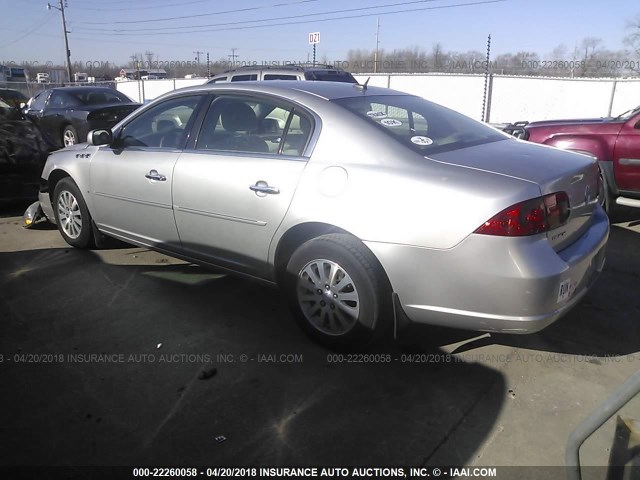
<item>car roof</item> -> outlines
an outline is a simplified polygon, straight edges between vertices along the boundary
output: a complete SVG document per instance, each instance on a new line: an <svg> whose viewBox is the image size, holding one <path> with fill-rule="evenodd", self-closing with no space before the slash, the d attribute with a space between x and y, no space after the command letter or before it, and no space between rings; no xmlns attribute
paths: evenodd
<svg viewBox="0 0 640 480"><path fill-rule="evenodd" d="M328 100L369 95L409 95L405 93L381 87L365 87L358 84L338 82L312 81L270 80L268 81L258 81L215 83L189 87L174 91L186 92L191 91L226 90L240 90L249 92L268 93L285 96L293 92L298 92L305 93Z"/></svg>
<svg viewBox="0 0 640 480"><path fill-rule="evenodd" d="M267 71L271 72L278 71L290 73L295 72L327 72L331 71L340 74L350 75L350 73L337 66L325 65L324 64L308 65L287 64L281 65L266 65L246 65L226 70L225 71L215 75L215 77L232 74L263 71Z"/></svg>
<svg viewBox="0 0 640 480"><path fill-rule="evenodd" d="M86 91L90 89L102 91L106 90L113 91L118 91L110 87L94 86L73 86L71 87L57 87L49 89L52 91L60 91L71 92Z"/></svg>

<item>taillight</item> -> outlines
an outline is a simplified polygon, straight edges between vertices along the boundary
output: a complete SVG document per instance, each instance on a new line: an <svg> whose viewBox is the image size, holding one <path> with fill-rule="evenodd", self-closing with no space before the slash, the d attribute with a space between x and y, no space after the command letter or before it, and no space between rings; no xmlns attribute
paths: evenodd
<svg viewBox="0 0 640 480"><path fill-rule="evenodd" d="M518 203L502 211L480 226L474 233L498 236L524 236L533 235L551 230L563 224L569 219L570 211L569 198L565 192L559 192Z"/></svg>

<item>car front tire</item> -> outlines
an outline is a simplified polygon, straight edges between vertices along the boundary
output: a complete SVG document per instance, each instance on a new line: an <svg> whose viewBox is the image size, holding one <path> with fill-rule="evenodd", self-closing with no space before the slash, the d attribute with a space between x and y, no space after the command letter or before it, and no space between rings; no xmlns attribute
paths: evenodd
<svg viewBox="0 0 640 480"><path fill-rule="evenodd" d="M92 220L88 209L79 189L75 183L71 178L64 178L58 182L54 190L53 202L55 218L58 228L62 236L69 245L79 248L91 248L94 244L93 239Z"/></svg>
<svg viewBox="0 0 640 480"><path fill-rule="evenodd" d="M77 132L73 126L67 125L64 129L62 135L62 141L64 148L79 143L79 141Z"/></svg>
<svg viewBox="0 0 640 480"><path fill-rule="evenodd" d="M292 313L303 330L322 345L338 350L361 347L377 338L392 325L390 304L391 294L386 277L373 254L357 238L344 234L328 234L307 241L296 250L288 262L285 281L286 291Z"/></svg>

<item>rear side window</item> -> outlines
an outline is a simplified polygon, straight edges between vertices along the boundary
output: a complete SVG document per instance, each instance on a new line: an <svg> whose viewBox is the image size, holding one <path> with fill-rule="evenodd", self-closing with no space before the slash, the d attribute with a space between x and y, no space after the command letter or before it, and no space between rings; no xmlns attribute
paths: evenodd
<svg viewBox="0 0 640 480"><path fill-rule="evenodd" d="M407 95L390 95L364 96L336 99L332 101L377 127L386 134L404 145L425 156L438 153L460 149L491 142L510 139L507 135L497 131L492 128L454 111L418 97Z"/></svg>
<svg viewBox="0 0 640 480"><path fill-rule="evenodd" d="M305 78L308 80L323 81L327 81L349 83L357 83L357 81L349 72L333 70L321 71L311 71L305 72Z"/></svg>
<svg viewBox="0 0 640 480"><path fill-rule="evenodd" d="M312 124L305 115L288 105L282 104L276 100L230 95L217 97L212 103L201 128L196 148L200 150L225 151L243 153L251 153L298 156L302 155L310 137Z"/></svg>

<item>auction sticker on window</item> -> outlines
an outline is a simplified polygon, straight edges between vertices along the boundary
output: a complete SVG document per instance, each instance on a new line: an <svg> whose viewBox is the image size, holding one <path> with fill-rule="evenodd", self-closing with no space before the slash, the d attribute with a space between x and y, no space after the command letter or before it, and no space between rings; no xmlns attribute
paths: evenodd
<svg viewBox="0 0 640 480"><path fill-rule="evenodd" d="M433 144L433 140L431 138L424 136L415 136L411 137L411 142L417 145L423 146L427 146Z"/></svg>
<svg viewBox="0 0 640 480"><path fill-rule="evenodd" d="M366 115L369 117L374 119L383 118L387 116L384 112L380 111L368 111Z"/></svg>
<svg viewBox="0 0 640 480"><path fill-rule="evenodd" d="M380 120L380 123L385 126L391 127L396 126L401 126L402 124L402 122L394 119L382 119L384 120Z"/></svg>
<svg viewBox="0 0 640 480"><path fill-rule="evenodd" d="M560 283L557 302L558 303L568 300L571 296L575 288L575 283L574 285L571 279L568 279Z"/></svg>

